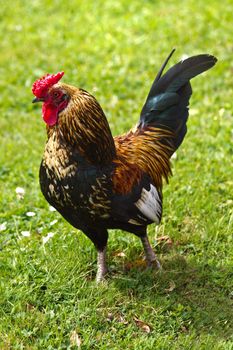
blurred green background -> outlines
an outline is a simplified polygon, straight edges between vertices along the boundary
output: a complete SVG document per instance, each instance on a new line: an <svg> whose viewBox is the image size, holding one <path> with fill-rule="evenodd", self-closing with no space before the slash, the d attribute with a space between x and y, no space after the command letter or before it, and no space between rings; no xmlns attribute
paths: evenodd
<svg viewBox="0 0 233 350"><path fill-rule="evenodd" d="M0 164L0 232L1 312L0 335L1 349L77 349L80 336L82 349L197 349L233 349L232 336L232 271L233 187L232 172L233 138L232 115L233 31L232 20L233 4L231 0L203 2L199 0L175 1L100 1L0 1L0 24L1 42L0 65L0 135L1 141ZM173 47L177 49L169 65L176 63L183 57L203 53L213 54L219 59L217 67L192 81L193 91L187 137L173 162L173 177L164 192L164 219L158 228L150 226L150 236L164 267L162 275L137 266L137 260L143 253L137 237L118 231L111 232L109 247L109 257L113 271L106 285L96 287L92 279L95 273L95 250L83 234L78 233L48 207L40 192L38 181L38 170L46 139L45 126L41 118L40 108L32 105L31 86L35 79L48 72L65 71L64 82L84 88L96 96L107 116L114 135L125 132L137 122L139 114L151 84L162 63ZM139 318L150 327L147 333L135 319ZM16 193L17 186L23 188L25 193L21 199ZM55 235L44 243L49 232Z"/></svg>

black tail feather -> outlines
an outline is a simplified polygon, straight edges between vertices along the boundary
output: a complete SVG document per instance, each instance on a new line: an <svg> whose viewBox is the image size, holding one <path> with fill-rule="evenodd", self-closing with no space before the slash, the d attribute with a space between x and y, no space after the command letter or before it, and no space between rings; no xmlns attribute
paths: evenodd
<svg viewBox="0 0 233 350"><path fill-rule="evenodd" d="M163 128L173 131L174 135L173 143L174 145L174 152L182 142L187 130L186 123L188 116L188 110L189 102L192 92L190 81L191 79L214 66L217 60L214 56L204 54L191 57L175 65L162 75L164 69L170 58L175 50L173 50L168 57L162 66L153 83L144 106L141 113L139 126L143 127L147 125Z"/></svg>
<svg viewBox="0 0 233 350"><path fill-rule="evenodd" d="M175 48L174 48L164 62L156 76L156 77L153 84L154 86L156 82L157 84L157 82L161 77L164 70L168 62L172 56L175 51ZM153 87L153 85L151 89L152 91ZM149 93L148 98L150 94L151 93Z"/></svg>

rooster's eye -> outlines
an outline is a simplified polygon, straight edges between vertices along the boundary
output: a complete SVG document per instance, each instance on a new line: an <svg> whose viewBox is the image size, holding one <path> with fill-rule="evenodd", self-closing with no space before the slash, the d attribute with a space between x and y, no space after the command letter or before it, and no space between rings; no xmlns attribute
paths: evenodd
<svg viewBox="0 0 233 350"><path fill-rule="evenodd" d="M58 91L54 91L56 92L53 92L53 97L55 98L59 97L60 93Z"/></svg>

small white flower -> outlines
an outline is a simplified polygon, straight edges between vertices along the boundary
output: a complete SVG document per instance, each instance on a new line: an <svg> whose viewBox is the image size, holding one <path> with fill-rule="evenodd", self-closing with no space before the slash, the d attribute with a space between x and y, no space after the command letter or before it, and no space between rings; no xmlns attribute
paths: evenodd
<svg viewBox="0 0 233 350"><path fill-rule="evenodd" d="M31 217L35 216L36 215L35 212L30 212L30 211L26 213L26 216Z"/></svg>
<svg viewBox="0 0 233 350"><path fill-rule="evenodd" d="M56 219L54 220L51 222L50 221L50 226L56 225L55 224L59 221Z"/></svg>
<svg viewBox="0 0 233 350"><path fill-rule="evenodd" d="M6 230L7 226L7 222L2 222L4 223L0 224L0 231L2 231Z"/></svg>
<svg viewBox="0 0 233 350"><path fill-rule="evenodd" d="M21 187L16 187L15 191L18 199L23 199L25 194L25 189Z"/></svg>
<svg viewBox="0 0 233 350"><path fill-rule="evenodd" d="M30 231L21 231L21 235L25 237L29 237L30 235Z"/></svg>
<svg viewBox="0 0 233 350"><path fill-rule="evenodd" d="M48 236L42 237L43 244L47 243L51 237L52 238L55 234L56 233L50 232L46 235Z"/></svg>
<svg viewBox="0 0 233 350"><path fill-rule="evenodd" d="M56 211L56 210L53 206L49 206L49 210L52 212Z"/></svg>
<svg viewBox="0 0 233 350"><path fill-rule="evenodd" d="M17 194L25 194L25 189L21 187L17 187L15 191L16 191Z"/></svg>

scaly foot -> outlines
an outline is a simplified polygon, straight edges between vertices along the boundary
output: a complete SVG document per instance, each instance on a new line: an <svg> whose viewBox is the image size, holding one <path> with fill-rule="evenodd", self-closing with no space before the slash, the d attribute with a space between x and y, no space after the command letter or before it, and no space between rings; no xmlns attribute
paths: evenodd
<svg viewBox="0 0 233 350"><path fill-rule="evenodd" d="M149 267L156 267L158 269L162 269L161 265L149 242L147 235L143 237L141 237L141 239L144 249L148 266Z"/></svg>

